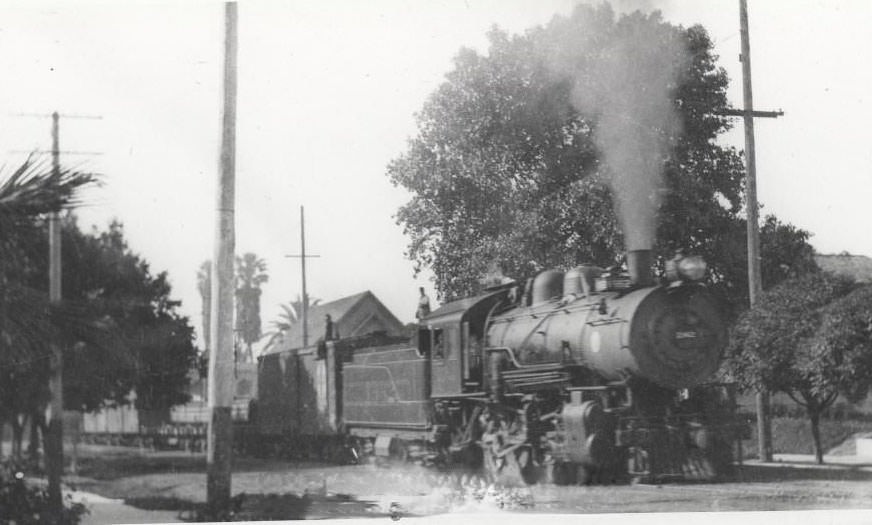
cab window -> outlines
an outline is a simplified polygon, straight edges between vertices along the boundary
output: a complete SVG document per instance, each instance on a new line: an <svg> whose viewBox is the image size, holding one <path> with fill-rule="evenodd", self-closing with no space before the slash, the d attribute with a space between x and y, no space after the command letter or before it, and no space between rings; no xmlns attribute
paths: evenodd
<svg viewBox="0 0 872 525"><path fill-rule="evenodd" d="M432 337L432 355L433 359L444 359L446 354L445 341L444 333L442 329L436 329L431 331Z"/></svg>
<svg viewBox="0 0 872 525"><path fill-rule="evenodd" d="M426 329L418 329L417 335L418 355L423 358L429 357L431 352L431 335L430 330Z"/></svg>

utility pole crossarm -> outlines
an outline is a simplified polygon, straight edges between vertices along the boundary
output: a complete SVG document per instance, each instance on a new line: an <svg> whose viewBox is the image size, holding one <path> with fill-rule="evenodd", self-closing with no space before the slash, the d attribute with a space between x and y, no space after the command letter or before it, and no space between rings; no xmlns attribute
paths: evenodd
<svg viewBox="0 0 872 525"><path fill-rule="evenodd" d="M75 155L98 156L104 155L104 152L88 151L66 150L60 150L58 153L66 155ZM47 151L33 150L9 150L9 153L21 154L40 155L47 155L54 154L54 152Z"/></svg>
<svg viewBox="0 0 872 525"><path fill-rule="evenodd" d="M717 115L742 117L765 118L776 118L784 115L783 110L771 111L743 110L742 109L726 109L714 112Z"/></svg>
<svg viewBox="0 0 872 525"><path fill-rule="evenodd" d="M52 117L57 114L59 117L79 119L96 120L102 120L104 116L98 115L71 114L54 112L55 113L37 113L33 112L29 113L25 112L20 112L18 113L9 113L10 116L19 117L48 118Z"/></svg>

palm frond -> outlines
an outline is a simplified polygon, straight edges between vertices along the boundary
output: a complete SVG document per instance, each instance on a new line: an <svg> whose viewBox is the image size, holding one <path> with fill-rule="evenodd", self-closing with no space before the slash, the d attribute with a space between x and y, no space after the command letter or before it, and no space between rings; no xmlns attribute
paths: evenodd
<svg viewBox="0 0 872 525"><path fill-rule="evenodd" d="M280 304L281 309L282 307L283 312L279 314L280 320L273 323L277 325L281 324L288 326L284 329L288 329L291 325L297 322L299 317L296 310L292 305L286 304Z"/></svg>
<svg viewBox="0 0 872 525"><path fill-rule="evenodd" d="M99 183L97 175L66 169L62 169L56 173L44 162L34 162L29 158L7 178L0 183L0 217L11 218L33 217L42 214L60 210L65 207L81 204L78 190L90 184Z"/></svg>
<svg viewBox="0 0 872 525"><path fill-rule="evenodd" d="M0 284L4 288L0 294L0 360L13 364L26 360L43 359L47 354L48 346L58 338L58 327L52 314L53 309L45 293L28 287L19 275L15 275L9 268L28 265L21 248L31 232L26 226L32 226L36 216L55 211L80 203L78 190L87 185L98 182L96 175L68 170L53 171L45 162L34 162L30 157L0 184Z"/></svg>

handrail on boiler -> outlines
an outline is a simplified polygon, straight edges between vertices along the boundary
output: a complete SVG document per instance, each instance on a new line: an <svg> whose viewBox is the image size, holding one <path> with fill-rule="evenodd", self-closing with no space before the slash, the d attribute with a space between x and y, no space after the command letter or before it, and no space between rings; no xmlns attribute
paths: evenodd
<svg viewBox="0 0 872 525"><path fill-rule="evenodd" d="M488 347L484 349L485 353L505 352L508 356L511 362L517 369L524 370L540 370L544 368L562 368L563 364L547 363L544 367L540 364L528 365L522 365L517 360L512 349L508 347Z"/></svg>

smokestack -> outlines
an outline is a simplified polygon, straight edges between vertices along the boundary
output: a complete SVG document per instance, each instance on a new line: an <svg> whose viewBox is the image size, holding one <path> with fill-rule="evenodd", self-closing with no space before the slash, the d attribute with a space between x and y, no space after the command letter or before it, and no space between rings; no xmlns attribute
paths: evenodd
<svg viewBox="0 0 872 525"><path fill-rule="evenodd" d="M627 254L627 265L629 274L633 284L639 286L652 286L654 282L653 274L651 269L653 261L653 251L649 249L642 249L638 250L630 250Z"/></svg>

